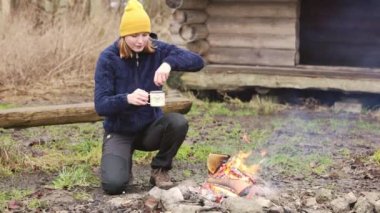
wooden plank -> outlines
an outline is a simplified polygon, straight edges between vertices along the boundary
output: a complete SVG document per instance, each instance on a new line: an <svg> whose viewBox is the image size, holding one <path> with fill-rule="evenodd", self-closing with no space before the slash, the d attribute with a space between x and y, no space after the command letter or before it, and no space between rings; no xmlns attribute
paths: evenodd
<svg viewBox="0 0 380 213"><path fill-rule="evenodd" d="M26 107L3 110L0 110L0 128L18 128L40 126L64 124L88 122L93 122L103 120L103 118L97 115L94 108L94 104L92 103L85 103L62 105L45 106L35 107ZM171 112L177 112L185 114L190 110L192 103L189 99L181 97L171 97L167 96L166 105L163 109L164 113Z"/></svg>
<svg viewBox="0 0 380 213"><path fill-rule="evenodd" d="M304 68L290 68L269 67L233 66L207 65L201 72L195 73L183 73L180 79L184 87L188 89L211 89L228 91L229 90L236 90L251 87L278 88L312 89L330 90L329 89L346 91L380 93L380 72L376 72L376 78L360 78L360 76L347 76L340 74L334 77L328 76L332 74L326 71L327 75L322 75L316 66L313 68L317 70L312 70Z"/></svg>
<svg viewBox="0 0 380 213"><path fill-rule="evenodd" d="M206 56L205 56L208 61L212 64L225 64L248 65L274 65L294 66L295 60L295 50L288 50L266 49L240 48L215 47L211 47Z"/></svg>
<svg viewBox="0 0 380 213"><path fill-rule="evenodd" d="M209 17L207 23L207 27L210 34L215 33L221 34L225 33L248 34L267 34L290 35L296 35L296 19L289 19L281 18L283 19L255 18L241 18L235 19L220 17Z"/></svg>
<svg viewBox="0 0 380 213"><path fill-rule="evenodd" d="M297 2L271 2L273 1L267 2L233 2L218 2L209 4L207 8L207 12L209 16L216 17L216 16L223 17L227 17L240 18L238 17L253 18L297 18Z"/></svg>
<svg viewBox="0 0 380 213"><path fill-rule="evenodd" d="M211 46L216 47L238 47L271 49L271 48L276 49L296 49L296 37L293 35L283 35L265 34L259 33L261 34L242 34L226 33L224 34L209 34L207 39Z"/></svg>

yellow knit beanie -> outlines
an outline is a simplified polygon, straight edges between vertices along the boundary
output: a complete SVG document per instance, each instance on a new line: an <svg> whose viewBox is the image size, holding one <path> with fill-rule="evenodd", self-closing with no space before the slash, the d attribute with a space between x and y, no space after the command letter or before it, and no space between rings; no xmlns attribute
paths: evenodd
<svg viewBox="0 0 380 213"><path fill-rule="evenodd" d="M120 26L119 33L121 37L137 33L141 33L146 32L150 33L151 31L151 24L150 19L148 15L144 9L142 4L137 0L129 0L121 20Z"/></svg>

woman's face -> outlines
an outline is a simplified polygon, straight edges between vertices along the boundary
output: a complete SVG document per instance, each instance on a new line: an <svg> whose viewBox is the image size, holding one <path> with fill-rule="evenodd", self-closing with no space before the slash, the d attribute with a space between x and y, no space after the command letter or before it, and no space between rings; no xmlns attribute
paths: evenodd
<svg viewBox="0 0 380 213"><path fill-rule="evenodd" d="M133 51L139 53L137 52L142 52L145 47L147 46L149 39L149 33L139 33L135 34L129 35L125 37L125 42L127 43L128 47L132 49Z"/></svg>

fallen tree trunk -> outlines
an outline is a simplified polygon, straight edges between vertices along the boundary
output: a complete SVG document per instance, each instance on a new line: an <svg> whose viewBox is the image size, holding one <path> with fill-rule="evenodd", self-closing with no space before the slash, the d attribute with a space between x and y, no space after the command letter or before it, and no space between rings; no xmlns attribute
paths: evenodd
<svg viewBox="0 0 380 213"><path fill-rule="evenodd" d="M0 110L0 128L19 128L40 126L64 124L89 122L93 122L103 120L103 117L98 116L95 111L93 102L87 103L60 105L43 106L33 107L26 107L3 110ZM166 105L163 109L164 112L178 112L184 114L190 110L192 103L189 99L181 97L168 97L166 101Z"/></svg>

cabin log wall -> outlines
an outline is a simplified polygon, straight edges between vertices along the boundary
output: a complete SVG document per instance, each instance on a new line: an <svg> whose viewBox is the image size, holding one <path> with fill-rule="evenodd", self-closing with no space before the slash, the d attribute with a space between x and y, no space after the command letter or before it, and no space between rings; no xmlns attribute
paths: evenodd
<svg viewBox="0 0 380 213"><path fill-rule="evenodd" d="M208 17L206 12L206 8L208 5L208 0L166 0L166 4L173 9L172 16L172 21L169 29L171 34L172 42L178 46L186 48L192 51L203 55L207 53L209 46L207 39L208 35L208 30L206 24Z"/></svg>
<svg viewBox="0 0 380 213"><path fill-rule="evenodd" d="M209 16L207 23L207 27L209 35L207 39L210 45L210 49L206 55L206 59L212 64L260 65L283 66L294 66L296 63L297 47L298 3L294 0L272 0L268 1L246 0L233 1L231 0L211 0L207 8L207 12Z"/></svg>

